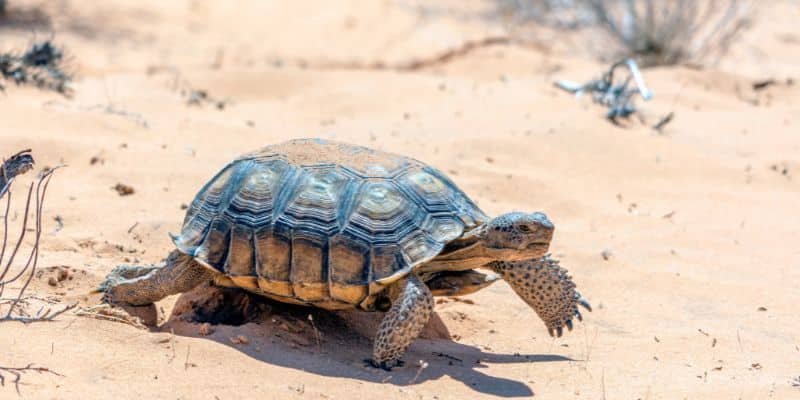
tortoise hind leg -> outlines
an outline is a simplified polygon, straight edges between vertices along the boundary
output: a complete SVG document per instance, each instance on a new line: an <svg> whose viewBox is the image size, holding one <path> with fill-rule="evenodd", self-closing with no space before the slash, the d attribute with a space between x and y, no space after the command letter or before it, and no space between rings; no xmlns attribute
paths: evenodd
<svg viewBox="0 0 800 400"><path fill-rule="evenodd" d="M427 286L411 273L407 278L395 283L395 289L399 289L399 294L394 295L392 308L387 312L379 327L374 345L373 358L367 361L373 366L388 370L393 367L402 365L401 357L412 341L416 339L432 315L434 304L433 296Z"/></svg>
<svg viewBox="0 0 800 400"><path fill-rule="evenodd" d="M213 273L195 261L191 257L174 250L169 256L163 266L140 267L134 266L122 266L115 268L99 286L98 291L104 292L103 301L110 304L147 305L171 295L187 291L204 282L212 279Z"/></svg>

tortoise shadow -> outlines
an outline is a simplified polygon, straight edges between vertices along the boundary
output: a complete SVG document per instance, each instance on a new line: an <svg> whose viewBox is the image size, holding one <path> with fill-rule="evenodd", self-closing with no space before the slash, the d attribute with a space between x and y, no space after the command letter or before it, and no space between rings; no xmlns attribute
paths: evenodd
<svg viewBox="0 0 800 400"><path fill-rule="evenodd" d="M570 358L557 355L537 354L503 354L487 353L476 347L452 341L445 325L436 313L419 338L414 342L405 355L406 365L388 372L364 365L364 359L371 355L372 337L383 314L354 311L328 311L316 308L283 304L236 290L206 286L185 293L178 299L168 320L154 331L173 331L177 335L204 338L233 348L259 361L325 376L349 378L375 383L388 383L399 386L407 386L448 376L481 393L505 397L534 396L534 391L526 384L515 380L491 376L480 371L492 364L575 361ZM246 344L236 338L244 335Z"/></svg>

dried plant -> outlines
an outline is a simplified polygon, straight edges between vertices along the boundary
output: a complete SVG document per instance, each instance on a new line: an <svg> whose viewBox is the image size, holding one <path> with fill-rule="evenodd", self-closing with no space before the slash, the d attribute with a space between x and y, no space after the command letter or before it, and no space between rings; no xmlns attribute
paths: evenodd
<svg viewBox="0 0 800 400"><path fill-rule="evenodd" d="M12 186L17 176L25 173L33 168L34 161L29 150L24 150L4 161L0 167L0 201L5 196L6 204L3 222L2 247L0 247L0 315L4 312L2 306L8 303L8 311L0 318L0 322L16 321L25 323L41 321L50 321L64 312L76 306L70 305L54 312L50 307L42 307L33 315L27 315L20 305L26 301L25 292L35 274L39 255L39 242L42 230L41 217L46 190L55 169L47 169L41 172L35 181L28 186L23 219L20 233L15 243L9 243L8 221L11 208ZM13 377L12 381L18 394L20 393L19 385L22 376L27 373L34 372L41 374L46 373L58 376L63 376L48 368L28 364L22 367L0 366L0 386L5 386L7 376ZM14 262L21 253L22 244L28 231L28 222L32 198L34 202L34 239L27 257L18 271L14 272ZM10 284L18 283L24 280L24 284L15 295L8 299L3 299L2 295Z"/></svg>
<svg viewBox="0 0 800 400"><path fill-rule="evenodd" d="M638 111L633 101L635 95L639 95L646 101L652 98L653 94L647 87L637 64L633 59L625 59L615 63L598 79L591 80L584 84L562 79L555 82L556 86L577 96L581 96L587 93L591 94L593 101L609 108L606 116L614 125L619 125L619 118L626 119ZM625 69L629 72L627 76L623 75L620 80L620 75L614 73L618 69Z"/></svg>
<svg viewBox="0 0 800 400"><path fill-rule="evenodd" d="M620 47L618 54L612 56L635 56L643 66L670 65L685 62L701 63L715 60L724 55L732 42L743 29L749 25L752 8L749 1L738 0L584 0L599 24Z"/></svg>
<svg viewBox="0 0 800 400"><path fill-rule="evenodd" d="M30 84L42 89L53 90L65 96L72 96L72 75L65 69L66 58L63 50L48 40L35 42L22 54L13 52L0 53L0 76L6 81L10 81L20 85ZM4 90L4 86L0 83L0 91Z"/></svg>
<svg viewBox="0 0 800 400"><path fill-rule="evenodd" d="M572 29L581 34L580 39L590 45L601 59L608 61L629 57L636 58L642 66L669 65L687 62L698 64L715 61L726 53L731 44L750 23L755 7L754 0L494 0L499 14L507 18L512 24L523 25L530 22L563 30Z"/></svg>
<svg viewBox="0 0 800 400"><path fill-rule="evenodd" d="M529 22L560 29L576 29L588 26L594 22L594 18L590 9L583 4L584 0L494 0L496 4L496 12L510 22L514 24L524 24Z"/></svg>
<svg viewBox="0 0 800 400"><path fill-rule="evenodd" d="M23 367L6 367L0 366L0 386L5 386L5 382L6 378L3 373L10 375L14 377L13 381L17 394L21 394L19 387L20 381L23 374L31 372L35 372L41 374L46 373L62 377L62 375L45 367L38 367L33 364L29 364Z"/></svg>
<svg viewBox="0 0 800 400"><path fill-rule="evenodd" d="M74 307L74 305L65 307L57 311L53 311L51 307L42 307L33 315L28 315L21 306L26 301L25 292L34 276L36 271L40 248L39 244L42 230L42 212L46 193L50 180L55 169L47 169L40 172L35 180L28 187L20 231L16 239L9 242L9 216L13 191L11 189L16 177L32 169L34 162L29 150L24 150L4 161L0 168L0 200L5 196L6 203L3 223L2 244L0 248L0 323L8 321L16 321L25 323L43 321L51 321L57 316ZM6 299L2 297L9 285L24 282L21 288L10 298ZM34 235L33 242L30 246L27 257L23 255L23 244L27 235L31 230ZM28 228L31 210L33 199L33 229ZM18 255L22 260L17 267L14 261L18 261ZM8 310L3 309L7 304Z"/></svg>

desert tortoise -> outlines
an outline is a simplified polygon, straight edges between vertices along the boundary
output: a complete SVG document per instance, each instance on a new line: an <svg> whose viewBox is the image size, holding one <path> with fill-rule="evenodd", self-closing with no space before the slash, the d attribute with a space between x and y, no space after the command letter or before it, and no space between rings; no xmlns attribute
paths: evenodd
<svg viewBox="0 0 800 400"><path fill-rule="evenodd" d="M431 316L434 306L433 295L463 295L485 287L502 277L544 321L551 335L562 335L563 327L572 328L572 317L582 318L577 305L590 306L575 290L575 284L557 262L545 255L555 228L543 213L513 212L489 219L453 182L436 169L413 159L347 144L317 139L300 139L273 145L234 160L201 189L187 210L181 233L172 237L176 248L161 267L119 266L100 287L106 302L145 305L212 280L221 285L242 288L278 301L334 309L356 308L368 311L387 311L375 338L372 365L386 369L400 364L400 357ZM474 268L493 270L494 274L482 274Z"/></svg>

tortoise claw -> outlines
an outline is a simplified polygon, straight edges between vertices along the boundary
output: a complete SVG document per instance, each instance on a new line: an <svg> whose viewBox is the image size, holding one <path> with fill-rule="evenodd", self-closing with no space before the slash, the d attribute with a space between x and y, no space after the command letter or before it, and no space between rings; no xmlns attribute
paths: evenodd
<svg viewBox="0 0 800 400"><path fill-rule="evenodd" d="M548 332L551 337L555 337L554 330L553 328L548 328Z"/></svg>
<svg viewBox="0 0 800 400"><path fill-rule="evenodd" d="M583 321L583 317L581 313L576 308L575 315L578 320L579 321Z"/></svg>
<svg viewBox="0 0 800 400"><path fill-rule="evenodd" d="M590 303L585 299L581 297L581 298L578 299L577 303L581 306L585 308L587 310L591 312L592 311L592 307Z"/></svg>
<svg viewBox="0 0 800 400"><path fill-rule="evenodd" d="M573 325L572 320L567 320L565 323L569 331L572 331L573 329Z"/></svg>
<svg viewBox="0 0 800 400"><path fill-rule="evenodd" d="M561 337L563 334L563 329L562 327L558 327L556 330L557 337Z"/></svg>

